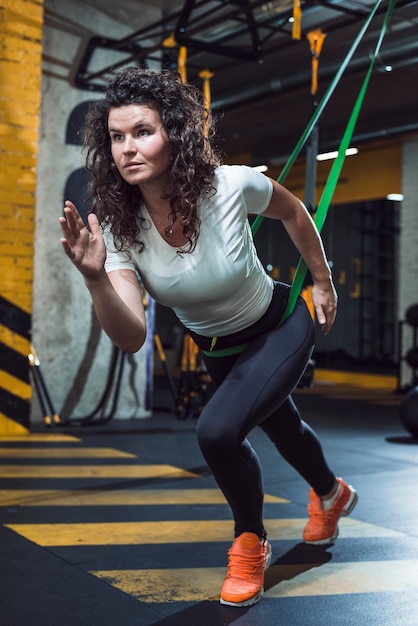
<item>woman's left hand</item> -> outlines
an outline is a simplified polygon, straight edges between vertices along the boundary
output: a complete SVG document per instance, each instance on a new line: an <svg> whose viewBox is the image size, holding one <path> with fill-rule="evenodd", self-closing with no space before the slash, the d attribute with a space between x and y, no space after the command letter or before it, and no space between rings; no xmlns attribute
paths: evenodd
<svg viewBox="0 0 418 626"><path fill-rule="evenodd" d="M331 279L327 283L323 284L314 283L312 293L312 298L318 322L321 327L321 332L325 335L329 332L334 322L336 315L338 297L335 288Z"/></svg>
<svg viewBox="0 0 418 626"><path fill-rule="evenodd" d="M104 265L106 258L106 251L104 242L97 216L92 213L88 215L89 230L82 219L75 205L71 201L66 201L64 208L64 216L59 218L62 234L61 243L65 253L86 280L98 280L104 271Z"/></svg>

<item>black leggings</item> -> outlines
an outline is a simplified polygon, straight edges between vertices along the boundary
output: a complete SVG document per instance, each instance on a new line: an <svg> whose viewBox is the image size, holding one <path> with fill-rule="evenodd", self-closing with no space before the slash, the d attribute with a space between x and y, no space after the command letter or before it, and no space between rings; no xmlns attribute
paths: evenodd
<svg viewBox="0 0 418 626"><path fill-rule="evenodd" d="M335 477L325 460L319 440L312 429L302 420L290 394L297 384L313 351L314 329L312 319L304 302L300 297L292 314L281 327L274 327L250 340L245 350L241 354L222 357L204 357L206 367L217 389L200 416L197 425L197 437L202 453L216 480L231 507L235 523L235 537L244 532L253 532L261 536L265 533L262 520L263 492L262 471L258 457L246 437L253 428L259 425L275 445L280 454L300 473L319 495L325 495L332 489Z"/></svg>

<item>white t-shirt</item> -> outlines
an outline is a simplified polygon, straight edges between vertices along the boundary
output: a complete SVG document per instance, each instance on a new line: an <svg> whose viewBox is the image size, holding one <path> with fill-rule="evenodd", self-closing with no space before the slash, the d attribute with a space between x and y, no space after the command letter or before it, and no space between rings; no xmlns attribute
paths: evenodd
<svg viewBox="0 0 418 626"><path fill-rule="evenodd" d="M110 238L105 236L107 243L106 272L121 269L131 269L138 271L145 288L152 298L161 304L172 308L179 319L188 329L204 336L224 336L244 329L259 319L267 309L272 297L273 281L266 273L257 255L247 215L263 213L269 204L272 194L272 184L268 178L248 166L224 165L216 168L213 183L217 193L209 198L203 198L198 208L198 215L201 221L199 238L192 253L177 254L178 248L174 248L163 239L155 227L145 207L141 206L141 215L150 222L149 229L141 229L140 238L145 244L143 251L130 250L130 254L115 251Z"/></svg>

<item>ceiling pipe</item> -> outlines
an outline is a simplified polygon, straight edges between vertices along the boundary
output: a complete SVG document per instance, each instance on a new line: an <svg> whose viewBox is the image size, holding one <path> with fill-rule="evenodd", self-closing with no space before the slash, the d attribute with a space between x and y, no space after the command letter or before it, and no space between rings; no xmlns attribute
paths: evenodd
<svg viewBox="0 0 418 626"><path fill-rule="evenodd" d="M213 110L221 110L225 111L247 105L256 100L268 98L283 92L301 88L307 84L311 78L310 65L308 70L296 74L274 78L267 82L259 83L247 89L232 92L217 99L213 99L212 106ZM393 67L395 72L397 63L411 63L411 55L418 55L418 36L403 41L401 45L386 46L384 50L384 57ZM350 75L364 71L369 67L371 58L368 54L357 58L353 58L344 75ZM341 61L334 63L321 65L321 81L327 80L335 75L339 69Z"/></svg>
<svg viewBox="0 0 418 626"><path fill-rule="evenodd" d="M362 134L353 135L352 143L356 142L361 143L369 142L374 140L387 138L403 134L413 133L418 132L418 121L417 123L407 124L408 125L394 126L389 128Z"/></svg>
<svg viewBox="0 0 418 626"><path fill-rule="evenodd" d="M352 138L351 145L358 145L384 139L388 139L402 135L418 133L418 122L405 125L395 126L385 129L381 129L365 133L354 134ZM281 164L286 162L290 155L291 151L287 153L277 154L267 154L257 153L253 155L255 160L258 162L274 164ZM321 151L327 152L328 151L338 149L340 139L331 139L321 141Z"/></svg>

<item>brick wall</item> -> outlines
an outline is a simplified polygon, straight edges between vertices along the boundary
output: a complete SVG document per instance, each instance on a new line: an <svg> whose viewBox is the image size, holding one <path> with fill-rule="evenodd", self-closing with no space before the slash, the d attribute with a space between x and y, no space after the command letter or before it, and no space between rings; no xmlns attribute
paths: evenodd
<svg viewBox="0 0 418 626"><path fill-rule="evenodd" d="M43 13L43 1L25 0L0 0L0 239L0 435L26 433L29 426L29 405L31 397L28 358L30 345L32 298L34 225L39 116L41 95L41 68Z"/></svg>

